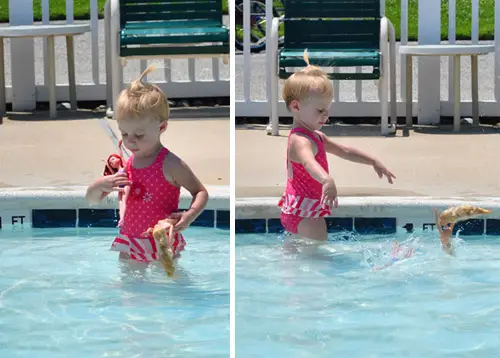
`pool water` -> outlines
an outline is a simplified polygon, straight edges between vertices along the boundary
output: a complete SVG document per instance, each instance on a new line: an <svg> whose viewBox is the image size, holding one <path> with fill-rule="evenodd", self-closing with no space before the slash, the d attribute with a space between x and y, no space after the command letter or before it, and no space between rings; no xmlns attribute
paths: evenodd
<svg viewBox="0 0 500 358"><path fill-rule="evenodd" d="M319 247L296 242L273 235L244 234L236 236L236 355L244 357L465 357L483 358L497 356L500 346L500 237L485 236L477 237L469 236L455 240L456 256L452 257L442 252L436 233L418 232L411 234L401 233L394 236L353 236L346 242L343 235L331 236L327 244ZM395 240L414 249L415 255L374 273L371 267L387 263Z"/></svg>
<svg viewBox="0 0 500 358"><path fill-rule="evenodd" d="M134 268L118 263L118 253L108 250L117 230L111 229L44 229L0 230L0 358L23 357L229 357L229 261L230 257L229 232L215 229L191 227L185 233L187 245L178 263L179 278L173 282L160 267Z"/></svg>

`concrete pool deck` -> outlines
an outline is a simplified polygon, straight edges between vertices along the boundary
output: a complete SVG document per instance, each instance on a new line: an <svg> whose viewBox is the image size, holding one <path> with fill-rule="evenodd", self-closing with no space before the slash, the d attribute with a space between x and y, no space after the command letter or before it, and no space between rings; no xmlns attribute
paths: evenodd
<svg viewBox="0 0 500 358"><path fill-rule="evenodd" d="M85 186L102 174L103 164L101 160L117 150L113 141L105 127L107 125L117 132L116 122L105 118L104 112L96 112L82 110L75 112L58 111L59 119L49 120L47 111L38 111L34 113L9 113L0 123L0 188L19 187ZM210 186L229 186L229 150L230 122L228 117L221 115L221 111L216 111L219 116L186 115L184 119L179 115L172 115L167 131L162 137L162 142L185 161L199 177L204 184Z"/></svg>
<svg viewBox="0 0 500 358"><path fill-rule="evenodd" d="M385 180L379 180L372 168L343 160L332 155L328 156L331 173L336 182L340 196L382 196L401 197L430 196L434 198L467 197L500 197L500 168L497 164L500 147L500 130L490 126L462 126L462 133L452 133L451 126L431 127L417 127L404 137L399 129L396 137L381 137L379 126L335 126L325 126L323 131L332 138L340 143L351 145L369 152L379 158L397 177L392 185ZM248 124L236 126L236 198L249 197L278 197L282 194L286 179L286 142L290 126L280 125L280 137L269 136L265 134L265 126Z"/></svg>
<svg viewBox="0 0 500 358"><path fill-rule="evenodd" d="M451 126L444 126L440 129L430 128L417 128L404 138L399 130L395 138L380 137L378 126L335 126L325 126L324 132L341 143L352 145L371 152L382 160L397 177L393 185L378 179L374 171L369 167L348 162L329 155L330 168L341 196L431 196L435 198L464 197L500 197L500 168L497 164L500 145L499 130L489 126L474 127L462 126L462 132L457 134L451 132ZM102 173L103 164L101 160L116 150L113 142L103 124L117 132L116 121L104 119L104 112L81 111L75 112L59 112L60 119L48 120L48 113L40 111L33 114L9 113L0 126L0 188L23 187L85 186ZM230 119L219 114L218 116L174 116L161 140L189 164L205 184L210 186L229 185L230 164L229 157ZM238 125L236 132L236 197L277 197L281 195L285 182L285 162L286 138L289 126L281 126L280 137L267 136L261 125Z"/></svg>

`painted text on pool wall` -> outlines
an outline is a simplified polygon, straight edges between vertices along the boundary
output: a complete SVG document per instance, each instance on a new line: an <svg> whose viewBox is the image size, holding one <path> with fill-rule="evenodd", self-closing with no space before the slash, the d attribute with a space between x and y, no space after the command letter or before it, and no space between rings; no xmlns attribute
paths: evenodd
<svg viewBox="0 0 500 358"><path fill-rule="evenodd" d="M435 223L424 223L423 226L423 230L428 230L430 227L432 231L434 231L435 225Z"/></svg>
<svg viewBox="0 0 500 358"><path fill-rule="evenodd" d="M16 216L11 216L11 223L13 226L22 225L23 225L25 220L26 216L22 215L14 215ZM2 227L2 218L0 215L0 230Z"/></svg>

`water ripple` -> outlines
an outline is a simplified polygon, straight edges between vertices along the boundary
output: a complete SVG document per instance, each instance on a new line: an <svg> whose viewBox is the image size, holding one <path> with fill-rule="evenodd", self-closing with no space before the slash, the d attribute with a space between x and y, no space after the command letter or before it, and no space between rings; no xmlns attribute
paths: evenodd
<svg viewBox="0 0 500 358"><path fill-rule="evenodd" d="M236 326L237 352L248 357L265 356L264 352L271 352L269 356L319 357L460 357L489 358L497 355L500 317L500 307L497 301L500 291L500 240L492 237L459 239L455 243L457 255L451 258L441 251L436 235L420 232L410 235L399 235L392 237L351 236L352 242L333 237L326 245L315 247L289 243L286 239L265 235L238 235L236 242ZM367 257L378 264L388 259L394 240L412 246L418 254L378 272L371 272Z"/></svg>
<svg viewBox="0 0 500 358"><path fill-rule="evenodd" d="M180 357L189 356L217 357L229 355L229 236L227 231L208 229L190 228L186 234L188 246L179 262L179 277L175 282L168 278L160 268L154 267L133 272L120 266L116 253L108 249L115 230L39 230L11 233L0 231L0 331L0 357L18 356L23 357L113 357L117 356L138 357Z"/></svg>

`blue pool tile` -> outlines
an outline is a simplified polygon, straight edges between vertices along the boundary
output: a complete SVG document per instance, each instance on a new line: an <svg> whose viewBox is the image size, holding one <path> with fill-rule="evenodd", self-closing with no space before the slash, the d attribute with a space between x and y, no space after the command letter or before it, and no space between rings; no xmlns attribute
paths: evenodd
<svg viewBox="0 0 500 358"><path fill-rule="evenodd" d="M486 224L486 234L489 235L500 235L500 219L487 219Z"/></svg>
<svg viewBox="0 0 500 358"><path fill-rule="evenodd" d="M235 231L237 233L266 233L266 219L238 219L240 220L236 220Z"/></svg>
<svg viewBox="0 0 500 358"><path fill-rule="evenodd" d="M78 227L116 227L118 223L119 217L118 210L112 209L79 209L79 220Z"/></svg>
<svg viewBox="0 0 500 358"><path fill-rule="evenodd" d="M345 218L329 217L325 219L326 221L327 229L329 233L335 233L347 231L352 231L353 229L353 218Z"/></svg>
<svg viewBox="0 0 500 358"><path fill-rule="evenodd" d="M70 209L32 209L32 224L33 228L46 228L69 227L76 227L76 218L77 214L76 210Z"/></svg>
<svg viewBox="0 0 500 358"><path fill-rule="evenodd" d="M355 231L361 234L392 234L396 233L396 218L355 218L354 221Z"/></svg>
<svg viewBox="0 0 500 358"><path fill-rule="evenodd" d="M281 223L281 220L279 219L268 219L267 226L268 224L268 233L275 233L280 234L284 232L284 229Z"/></svg>
<svg viewBox="0 0 500 358"><path fill-rule="evenodd" d="M214 223L215 219L214 210L204 210L197 218L192 224L192 226L205 227L214 227Z"/></svg>
<svg viewBox="0 0 500 358"><path fill-rule="evenodd" d="M471 219L469 220L463 221L456 223L454 227L453 234L456 234L460 229L460 235L483 235L484 231L484 219Z"/></svg>
<svg viewBox="0 0 500 358"><path fill-rule="evenodd" d="M230 212L227 210L218 210L216 213L217 228L222 229L230 229Z"/></svg>

